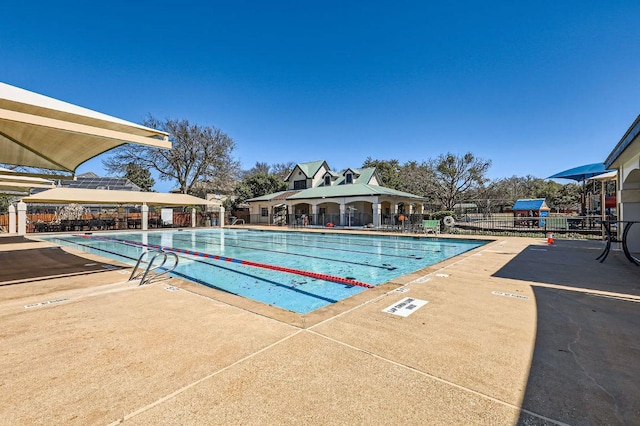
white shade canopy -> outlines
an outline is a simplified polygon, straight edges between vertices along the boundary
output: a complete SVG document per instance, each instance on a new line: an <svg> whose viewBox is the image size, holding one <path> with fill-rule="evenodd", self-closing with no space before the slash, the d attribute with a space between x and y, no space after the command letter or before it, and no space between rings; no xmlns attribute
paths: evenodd
<svg viewBox="0 0 640 426"><path fill-rule="evenodd" d="M91 189L65 188L55 188L21 199L26 203L35 203L48 204L69 203L103 205L112 204L119 205L128 204L139 205L143 204L161 206L180 206L203 205L212 205L219 206L222 204L218 201L210 201L186 194L178 194L132 191L105 190Z"/></svg>
<svg viewBox="0 0 640 426"><path fill-rule="evenodd" d="M80 164L104 152L126 143L140 144L160 148L171 148L167 133L156 130L22 89L0 82L0 163L70 172L74 172Z"/></svg>
<svg viewBox="0 0 640 426"><path fill-rule="evenodd" d="M604 173L589 178L589 180L608 181L615 181L617 177L617 172L616 170Z"/></svg>
<svg viewBox="0 0 640 426"><path fill-rule="evenodd" d="M50 180L34 177L23 176L5 168L0 168L0 194L9 194L14 195L17 193L28 193L31 188L55 188L55 183Z"/></svg>

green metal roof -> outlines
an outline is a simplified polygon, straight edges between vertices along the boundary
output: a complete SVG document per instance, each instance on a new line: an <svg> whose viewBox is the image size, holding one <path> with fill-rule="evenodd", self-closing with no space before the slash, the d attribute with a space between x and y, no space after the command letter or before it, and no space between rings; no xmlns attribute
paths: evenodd
<svg viewBox="0 0 640 426"><path fill-rule="evenodd" d="M312 178L315 174L326 161L322 160L315 161L306 163L299 163L295 165L304 173L307 178ZM286 177L285 181L288 181L292 174L295 169L295 166L291 173ZM327 170L329 167L327 164Z"/></svg>
<svg viewBox="0 0 640 426"><path fill-rule="evenodd" d="M423 197L408 193L376 185L353 183L355 184L349 184L326 186L321 186L300 191L300 192L287 198L287 200L307 199L328 198L343 197L366 196L387 195L397 197L419 199L423 199Z"/></svg>
<svg viewBox="0 0 640 426"><path fill-rule="evenodd" d="M249 202L266 201L278 200L278 199L282 200L286 199L290 195L295 194L299 192L298 190L294 191L287 190L289 191L282 191L264 195L245 200L245 202Z"/></svg>
<svg viewBox="0 0 640 426"><path fill-rule="evenodd" d="M340 177L331 185L345 185L345 178L344 174L349 170L353 171L358 177L354 176L353 184L361 183L362 184L368 184L375 173L377 169L373 168L352 168L342 171L339 175Z"/></svg>

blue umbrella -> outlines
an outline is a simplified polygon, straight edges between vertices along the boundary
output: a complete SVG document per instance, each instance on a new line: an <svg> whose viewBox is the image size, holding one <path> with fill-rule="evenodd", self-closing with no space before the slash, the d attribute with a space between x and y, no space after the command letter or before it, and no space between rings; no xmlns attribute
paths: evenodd
<svg viewBox="0 0 640 426"><path fill-rule="evenodd" d="M579 182L600 174L611 171L606 168L604 163L595 163L577 167L560 172L548 177L548 179L567 179L574 180Z"/></svg>
<svg viewBox="0 0 640 426"><path fill-rule="evenodd" d="M586 198L585 190L586 192L585 184L586 180L594 176L611 171L607 169L604 163L593 163L566 170L555 174L549 177L548 179L568 179L583 182L583 191L581 205L582 214L586 214L585 209L584 201Z"/></svg>

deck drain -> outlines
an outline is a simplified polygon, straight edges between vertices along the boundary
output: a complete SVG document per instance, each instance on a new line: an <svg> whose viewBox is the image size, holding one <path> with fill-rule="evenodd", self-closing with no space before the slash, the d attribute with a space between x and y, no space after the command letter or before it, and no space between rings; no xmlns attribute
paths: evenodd
<svg viewBox="0 0 640 426"><path fill-rule="evenodd" d="M422 283L427 282L431 280L431 278L429 275L425 275L425 276L418 278L410 282L413 284L414 283Z"/></svg>

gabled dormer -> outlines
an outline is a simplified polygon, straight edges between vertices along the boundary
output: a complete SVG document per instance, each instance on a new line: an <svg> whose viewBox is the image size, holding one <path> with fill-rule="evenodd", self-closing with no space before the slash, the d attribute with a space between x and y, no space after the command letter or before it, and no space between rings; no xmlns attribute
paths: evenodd
<svg viewBox="0 0 640 426"><path fill-rule="evenodd" d="M289 190L301 190L318 186L323 180L323 175L330 169L326 161L322 160L306 163L301 163L297 164L285 180L287 182Z"/></svg>
<svg viewBox="0 0 640 426"><path fill-rule="evenodd" d="M344 180L343 183L346 184L351 184L356 183L357 180L360 175L357 170L349 168L344 171L342 175L344 176Z"/></svg>
<svg viewBox="0 0 640 426"><path fill-rule="evenodd" d="M340 175L332 171L328 170L322 175L322 181L319 186L325 186L323 187L332 186L335 181L340 177Z"/></svg>

